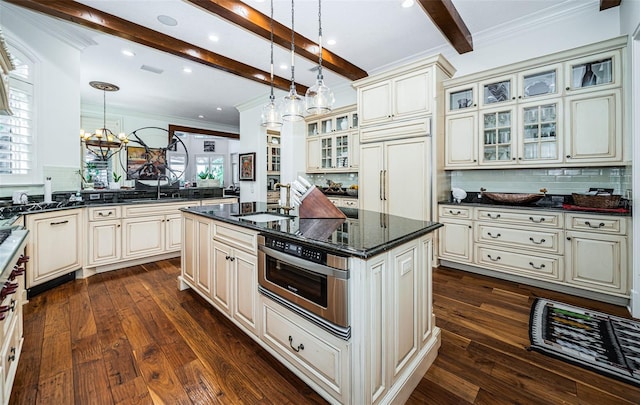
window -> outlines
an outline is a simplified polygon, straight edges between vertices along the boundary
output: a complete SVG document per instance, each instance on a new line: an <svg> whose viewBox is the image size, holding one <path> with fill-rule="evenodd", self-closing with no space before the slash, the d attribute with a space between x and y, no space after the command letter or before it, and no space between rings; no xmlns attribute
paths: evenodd
<svg viewBox="0 0 640 405"><path fill-rule="evenodd" d="M202 173L207 173L211 174L213 178L219 180L221 186L223 185L224 173L224 160L225 160L223 155L195 155L196 171L198 176Z"/></svg>
<svg viewBox="0 0 640 405"><path fill-rule="evenodd" d="M0 115L0 175L20 176L26 178L33 175L34 147L33 124L34 120L33 111L33 64L18 50L10 49L15 68L9 75L9 105L14 115L10 116Z"/></svg>

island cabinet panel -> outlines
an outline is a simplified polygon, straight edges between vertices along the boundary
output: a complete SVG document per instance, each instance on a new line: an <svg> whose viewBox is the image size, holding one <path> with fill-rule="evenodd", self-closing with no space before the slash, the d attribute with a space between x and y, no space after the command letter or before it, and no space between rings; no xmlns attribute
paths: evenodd
<svg viewBox="0 0 640 405"><path fill-rule="evenodd" d="M232 284L235 287L232 295L233 302L232 309L232 314L233 318L243 325L249 330L256 331L258 301L257 280L257 260L255 255L236 249L234 252L234 269L232 273L233 277Z"/></svg>
<svg viewBox="0 0 640 405"><path fill-rule="evenodd" d="M61 211L56 211L38 214L29 214L26 218L26 227L29 231L27 242L27 255L32 258L27 264L27 289L79 269L83 266L83 234L83 212L81 208Z"/></svg>
<svg viewBox="0 0 640 405"><path fill-rule="evenodd" d="M277 353L295 366L312 384L320 387L340 403L349 403L349 364L350 344L326 332L310 322L304 319L264 296L260 296L262 316L262 340Z"/></svg>
<svg viewBox="0 0 640 405"><path fill-rule="evenodd" d="M385 278L388 273L387 268L388 264L385 256L381 256L367 265L366 271L368 278L369 293L367 306L369 310L368 317L369 322L368 327L369 345L366 351L368 355L366 359L366 365L365 369L368 370L368 390L372 403L376 403L381 396L385 393L388 388L389 379L386 364L388 363L385 346L386 342L387 318L386 309L389 305L385 287L386 282Z"/></svg>
<svg viewBox="0 0 640 405"><path fill-rule="evenodd" d="M196 261L197 266L194 275L196 286L209 297L212 293L212 277L211 266L212 262L210 245L211 245L212 224L207 220L197 220L195 223L195 228L197 244Z"/></svg>
<svg viewBox="0 0 640 405"><path fill-rule="evenodd" d="M393 310L393 325L392 329L394 346L393 355L394 379L418 351L418 316L419 306L417 289L419 285L417 268L418 262L417 251L419 246L409 246L409 247L391 252L391 282L393 286L392 295L394 302L392 306Z"/></svg>
<svg viewBox="0 0 640 405"><path fill-rule="evenodd" d="M198 239L195 233L196 231L197 216L184 213L182 222L183 224L182 235L183 242L181 252L181 277L195 285L195 281L197 264L197 253L199 248L197 244Z"/></svg>
<svg viewBox="0 0 640 405"><path fill-rule="evenodd" d="M213 301L217 308L228 315L231 315L231 279L233 250L230 246L222 242L213 241L213 272L214 288L212 294Z"/></svg>

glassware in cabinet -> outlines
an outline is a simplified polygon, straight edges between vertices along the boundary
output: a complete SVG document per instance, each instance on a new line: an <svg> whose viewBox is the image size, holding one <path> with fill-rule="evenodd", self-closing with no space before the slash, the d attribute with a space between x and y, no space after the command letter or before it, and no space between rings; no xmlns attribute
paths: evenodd
<svg viewBox="0 0 640 405"><path fill-rule="evenodd" d="M475 97L475 91L474 87L457 90L453 90L449 92L447 100L448 104L448 110L451 111L465 110L477 106L477 103Z"/></svg>
<svg viewBox="0 0 640 405"><path fill-rule="evenodd" d="M318 122L311 122L307 124L307 136L313 136L318 135Z"/></svg>

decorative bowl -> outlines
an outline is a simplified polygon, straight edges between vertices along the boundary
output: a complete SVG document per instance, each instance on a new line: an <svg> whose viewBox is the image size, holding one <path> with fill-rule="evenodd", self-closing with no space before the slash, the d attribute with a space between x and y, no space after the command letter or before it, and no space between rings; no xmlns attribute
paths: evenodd
<svg viewBox="0 0 640 405"><path fill-rule="evenodd" d="M537 201L544 197L544 194L538 194L516 193L495 193L485 192L481 194L496 202L507 204L515 204L513 205L533 203Z"/></svg>

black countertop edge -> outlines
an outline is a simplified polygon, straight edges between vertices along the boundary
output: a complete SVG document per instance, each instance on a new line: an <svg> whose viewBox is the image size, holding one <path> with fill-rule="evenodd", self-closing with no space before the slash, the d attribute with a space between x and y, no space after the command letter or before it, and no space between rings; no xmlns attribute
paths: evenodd
<svg viewBox="0 0 640 405"><path fill-rule="evenodd" d="M326 249L334 253L366 259L384 252L402 244L432 232L444 224L428 221L415 221L405 218L400 219L411 222L417 228L387 240L382 241L371 246L358 248L339 243L313 238L306 237L298 232L299 218L286 219L260 223L249 221L243 221L233 215L238 215L239 204L226 204L218 209L214 209L215 206L208 206L181 208L182 211L253 230L265 234L290 240L294 242ZM346 213L360 219L364 218L368 214L380 215L380 213L351 209L341 209ZM255 212L267 212L262 207L266 207L266 203L258 207Z"/></svg>
<svg viewBox="0 0 640 405"><path fill-rule="evenodd" d="M458 203L451 201L439 201L439 205L465 206L476 207L481 207L485 208L490 207L494 207L500 209L536 210L559 212L565 212L589 214L616 216L632 216L631 211L627 212L607 212L585 209L576 210L564 208L562 205L530 205L512 205L493 203L471 202L464 202Z"/></svg>

